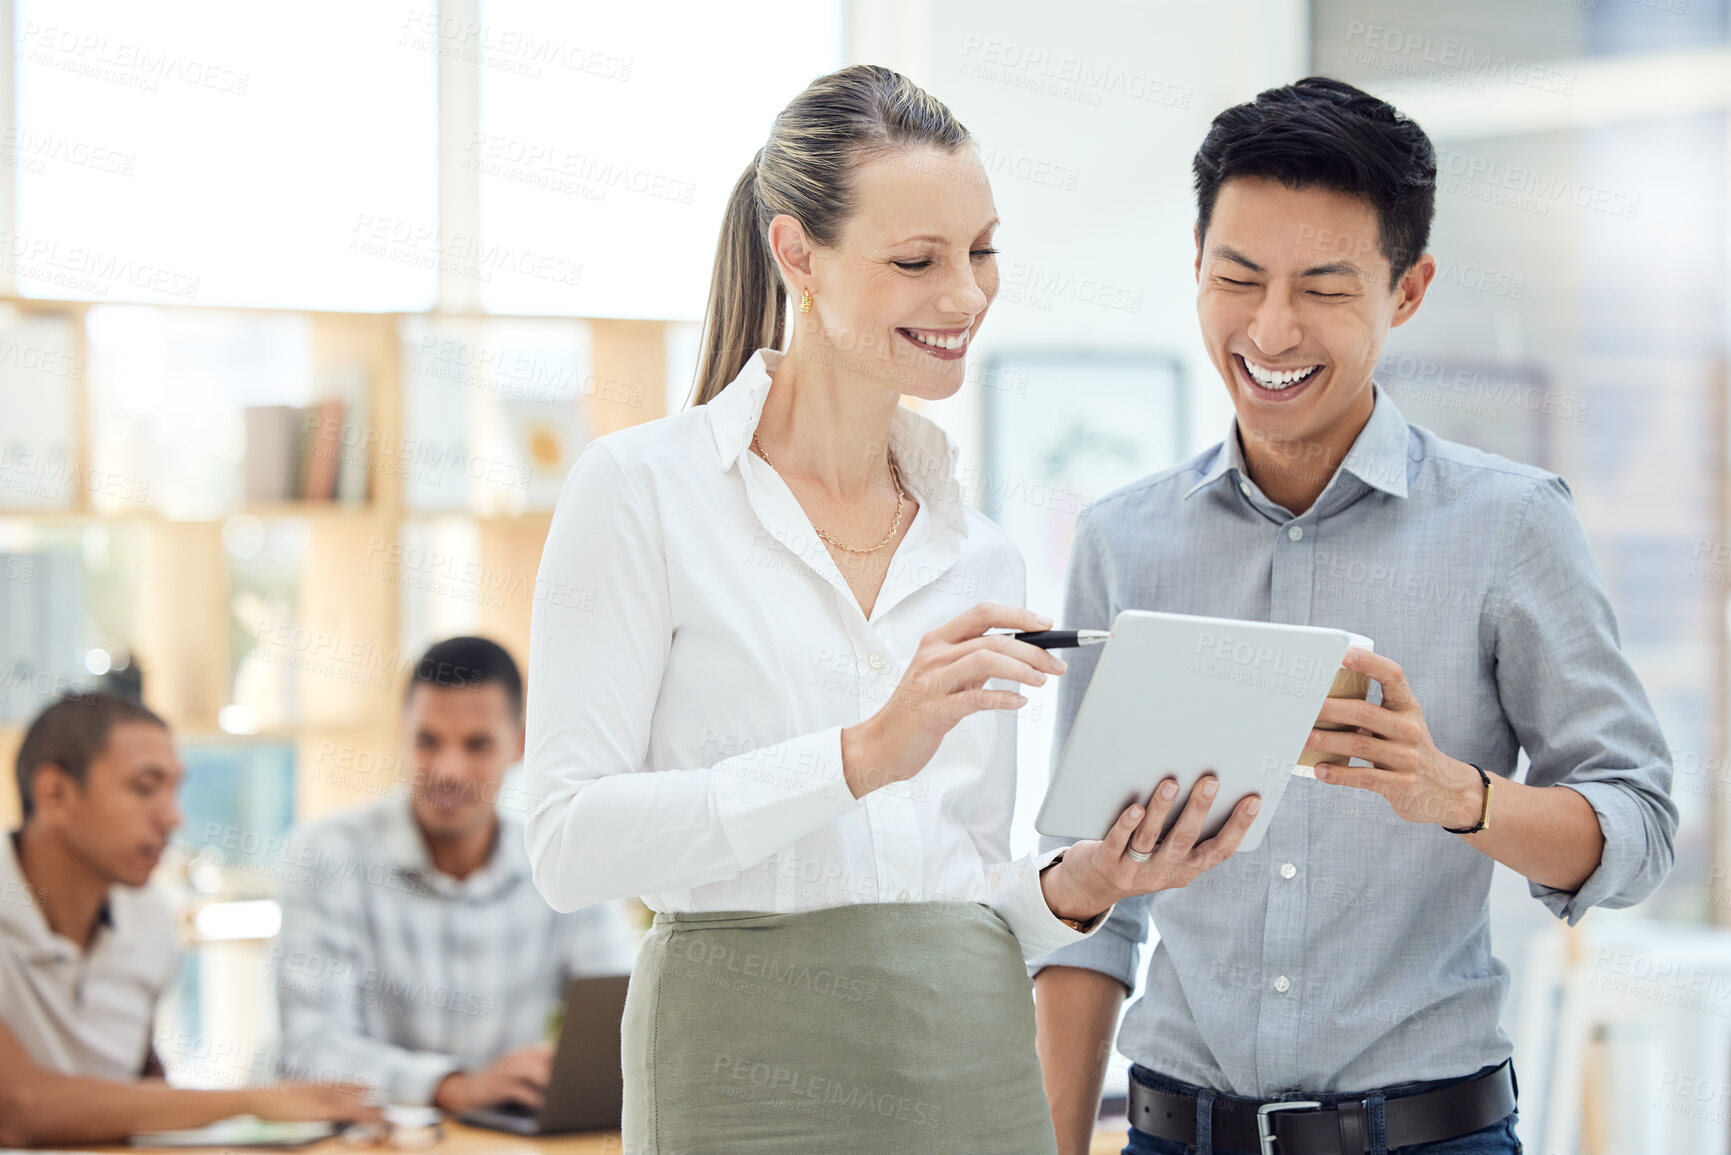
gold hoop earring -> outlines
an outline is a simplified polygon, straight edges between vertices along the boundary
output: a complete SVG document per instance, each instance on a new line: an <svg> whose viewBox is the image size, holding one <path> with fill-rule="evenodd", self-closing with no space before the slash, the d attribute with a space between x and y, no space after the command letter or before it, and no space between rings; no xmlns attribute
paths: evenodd
<svg viewBox="0 0 1731 1155"><path fill-rule="evenodd" d="M802 294L798 308L799 312L803 314L808 314L812 308L813 298L808 289L802 290Z"/></svg>

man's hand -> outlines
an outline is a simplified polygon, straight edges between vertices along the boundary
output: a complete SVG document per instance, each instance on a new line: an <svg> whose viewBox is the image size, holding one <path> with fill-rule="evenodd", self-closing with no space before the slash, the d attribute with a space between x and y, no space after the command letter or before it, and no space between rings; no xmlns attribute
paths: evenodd
<svg viewBox="0 0 1731 1155"><path fill-rule="evenodd" d="M1483 809L1484 787L1476 769L1441 752L1433 741L1421 709L1399 665L1387 657L1352 648L1342 663L1344 667L1367 675L1382 685L1381 705L1349 699L1329 698L1317 721L1350 728L1340 731L1313 729L1305 748L1336 760L1315 766L1317 780L1368 790L1385 796L1399 817L1414 823L1433 823L1447 827L1476 826ZM1372 763L1368 768L1345 765L1349 757Z"/></svg>
<svg viewBox="0 0 1731 1155"><path fill-rule="evenodd" d="M553 1051L549 1044L536 1044L508 1053L483 1070L473 1072L455 1072L445 1077L435 1090L434 1105L450 1114L493 1107L506 1102L513 1102L537 1111L542 1105L546 1088L550 1079Z"/></svg>
<svg viewBox="0 0 1731 1155"><path fill-rule="evenodd" d="M384 1122L380 1109L365 1102L366 1087L352 1083L331 1087L293 1083L207 1090L170 1087L159 1079L113 1080L68 1075L40 1067L4 1022L0 1020L0 1148L59 1147L121 1143L136 1132L193 1129L245 1113L276 1121Z"/></svg>
<svg viewBox="0 0 1731 1155"><path fill-rule="evenodd" d="M367 1087L359 1084L341 1084L333 1086L291 1082L256 1088L251 1091L250 1113L267 1120L292 1122L311 1121L382 1123L384 1119L379 1108L365 1102Z"/></svg>

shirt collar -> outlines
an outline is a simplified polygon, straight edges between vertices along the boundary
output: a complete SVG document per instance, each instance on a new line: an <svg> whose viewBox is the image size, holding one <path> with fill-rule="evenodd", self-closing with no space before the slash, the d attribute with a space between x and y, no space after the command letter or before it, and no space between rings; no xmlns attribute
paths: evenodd
<svg viewBox="0 0 1731 1155"><path fill-rule="evenodd" d="M1385 391L1373 383L1375 401L1372 415L1350 449L1341 467L1375 489L1399 498L1408 497L1408 457L1410 436L1407 423Z"/></svg>
<svg viewBox="0 0 1731 1155"><path fill-rule="evenodd" d="M939 425L904 405L898 405L892 424L891 448L903 481L925 505L929 515L964 538L968 534L966 514L956 470L960 450ZM750 469L749 456L745 454L757 426L775 373L785 356L781 351L766 348L758 350L729 384L705 405L717 453L718 467L725 472L745 458L741 471Z"/></svg>
<svg viewBox="0 0 1731 1155"><path fill-rule="evenodd" d="M64 958L77 958L81 952L77 945L52 930L30 884L25 878L18 852L20 831L12 831L0 843L0 932L17 942L30 961L44 962ZM111 898L106 898L98 913L98 925L111 933L114 929ZM98 940L94 938L89 949L94 951Z"/></svg>
<svg viewBox="0 0 1731 1155"><path fill-rule="evenodd" d="M1199 481L1184 493L1186 499L1203 489L1209 487L1232 472L1247 477L1248 473L1238 436L1237 422L1235 417L1230 423L1225 439L1212 449L1212 462Z"/></svg>
<svg viewBox="0 0 1731 1155"><path fill-rule="evenodd" d="M511 847L522 840L520 835L514 838L503 815L497 815L499 825L492 854L480 868L463 880L453 879L437 870L433 863L423 835L413 815L412 805L407 799L388 803L383 807L384 823L380 846L384 858L407 874L417 875L442 893L489 893L513 881L526 872L524 863L511 853Z"/></svg>
<svg viewBox="0 0 1731 1155"><path fill-rule="evenodd" d="M410 800L404 799L391 802L382 808L383 826L380 848L387 861L405 871L414 871L430 877L436 873L422 835L414 819Z"/></svg>
<svg viewBox="0 0 1731 1155"><path fill-rule="evenodd" d="M1339 467L1373 488L1400 498L1408 497L1407 473L1409 434L1406 422L1384 390L1373 382L1373 412ZM1238 432L1236 415L1231 422L1224 442L1216 447L1211 465L1200 480L1184 494L1187 498L1233 472L1247 479L1249 475Z"/></svg>

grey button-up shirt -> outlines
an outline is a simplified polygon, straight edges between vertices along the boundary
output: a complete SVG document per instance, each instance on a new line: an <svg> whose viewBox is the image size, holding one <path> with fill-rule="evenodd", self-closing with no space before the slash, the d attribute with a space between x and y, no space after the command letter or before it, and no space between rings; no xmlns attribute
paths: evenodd
<svg viewBox="0 0 1731 1155"><path fill-rule="evenodd" d="M282 1017L284 1070L291 1078L368 1082L394 1103L426 1104L445 1074L482 1068L511 1050L542 1041L548 1013L561 1004L565 982L576 975L629 973L639 936L618 904L606 903L563 914L553 911L532 884L520 820L503 812L494 853L482 867L461 881L436 870L406 800L395 799L322 820L296 832L285 860L282 930L271 957Z"/></svg>
<svg viewBox="0 0 1731 1155"><path fill-rule="evenodd" d="M1627 907L1651 893L1671 867L1676 818L1666 744L1639 682L1620 650L1615 621L1564 482L1557 476L1460 445L1408 424L1379 387L1371 419L1313 507L1297 518L1267 498L1249 477L1236 431L1191 461L1118 490L1088 507L1074 535L1064 625L1105 629L1121 609L1157 610L1343 628L1371 637L1378 652L1402 664L1439 750L1506 777L1525 748L1530 785L1568 784L1591 803L1607 841L1599 867L1574 894L1530 883L1531 894L1572 924L1591 906ZM1166 1075L1233 1094L1269 1099L1297 1092L1342 1092L1467 1075L1512 1053L1498 1020L1509 971L1491 952L1487 908L1494 861L1440 827L1406 822L1377 794L1294 776L1258 850L1240 854L1184 888L1120 902L1101 933L1030 963L1094 968L1133 986L1151 919L1158 933L1144 996L1128 1010L1117 1045L1132 1060ZM1061 686L1055 751L1067 736L1099 655L1077 650Z"/></svg>

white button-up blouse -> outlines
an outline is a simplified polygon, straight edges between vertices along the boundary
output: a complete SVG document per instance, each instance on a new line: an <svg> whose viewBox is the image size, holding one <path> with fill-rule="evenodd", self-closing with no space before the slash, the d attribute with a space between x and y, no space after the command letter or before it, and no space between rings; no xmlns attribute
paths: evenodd
<svg viewBox="0 0 1731 1155"><path fill-rule="evenodd" d="M839 731L872 715L886 702L924 634L982 600L1022 605L1026 572L1018 550L997 526L961 502L953 444L935 424L904 407L896 412L890 443L905 483L920 501L868 619L792 493L775 472L747 450L782 354L765 348L709 404L600 437L585 450L564 484L545 545L533 609L527 693L527 840L535 884L559 911L635 894L655 911L801 911L859 902L979 901L1000 914L1030 959L1085 936L1057 920L1043 900L1038 875L1057 850L1007 861L1016 781L1016 717L1008 711L978 711L956 724L919 775L854 798L843 777Z"/></svg>

